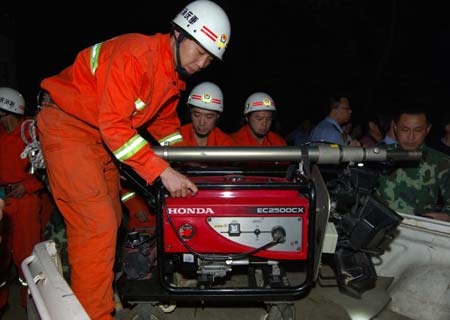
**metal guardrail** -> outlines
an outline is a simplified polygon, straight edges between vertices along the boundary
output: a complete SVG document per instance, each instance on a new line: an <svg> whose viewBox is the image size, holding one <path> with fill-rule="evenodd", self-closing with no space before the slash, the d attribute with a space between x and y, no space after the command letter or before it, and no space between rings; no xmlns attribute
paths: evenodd
<svg viewBox="0 0 450 320"><path fill-rule="evenodd" d="M56 249L54 241L51 240L35 244L32 255L26 258L21 264L21 268L24 274L33 301L27 303L34 303L34 308L27 307L27 312L32 312L35 308L39 316L33 316L29 314L28 319L53 320L63 319L72 320L89 320L89 317L70 287L58 270L55 263Z"/></svg>

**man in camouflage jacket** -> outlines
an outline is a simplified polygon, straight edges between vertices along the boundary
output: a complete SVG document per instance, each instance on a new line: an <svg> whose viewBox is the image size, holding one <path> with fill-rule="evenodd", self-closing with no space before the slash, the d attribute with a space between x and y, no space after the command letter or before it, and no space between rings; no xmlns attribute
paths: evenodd
<svg viewBox="0 0 450 320"><path fill-rule="evenodd" d="M450 157L425 145L424 141L431 127L425 110L412 108L400 113L396 118L394 128L396 133L398 144L388 147L409 150L421 150L424 156L420 162L399 167L389 173L380 177L378 188L376 192L379 198L394 210L402 213L420 215L444 221L450 221Z"/></svg>

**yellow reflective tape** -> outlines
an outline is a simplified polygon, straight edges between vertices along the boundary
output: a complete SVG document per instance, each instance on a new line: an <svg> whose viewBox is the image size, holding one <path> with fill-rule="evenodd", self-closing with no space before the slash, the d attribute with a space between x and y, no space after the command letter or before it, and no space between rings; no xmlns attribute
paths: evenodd
<svg viewBox="0 0 450 320"><path fill-rule="evenodd" d="M139 97L135 102L135 108L139 111L143 109L146 105Z"/></svg>
<svg viewBox="0 0 450 320"><path fill-rule="evenodd" d="M124 202L125 202L134 197L136 193L134 192L126 192L123 196L122 194L121 201Z"/></svg>
<svg viewBox="0 0 450 320"><path fill-rule="evenodd" d="M100 43L93 45L91 49L90 62L90 66L92 75L95 75L96 70L98 67L98 62L100 50L102 43Z"/></svg>
<svg viewBox="0 0 450 320"><path fill-rule="evenodd" d="M130 158L131 157L144 147L148 142L138 134L134 136L127 142L119 148L118 149L114 151L114 154L119 161L124 161Z"/></svg>
<svg viewBox="0 0 450 320"><path fill-rule="evenodd" d="M171 145L175 143L183 141L182 136L179 132L176 132L172 134L163 138L158 141L159 142L161 146L166 145L166 143L169 145Z"/></svg>

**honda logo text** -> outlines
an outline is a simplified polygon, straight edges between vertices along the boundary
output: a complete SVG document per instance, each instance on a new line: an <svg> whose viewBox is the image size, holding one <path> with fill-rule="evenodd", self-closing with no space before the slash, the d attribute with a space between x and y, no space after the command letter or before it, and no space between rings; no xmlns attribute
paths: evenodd
<svg viewBox="0 0 450 320"><path fill-rule="evenodd" d="M211 208L194 207L192 208L167 208L167 212L170 214L177 214L181 215L186 214L213 214L215 213L213 209Z"/></svg>

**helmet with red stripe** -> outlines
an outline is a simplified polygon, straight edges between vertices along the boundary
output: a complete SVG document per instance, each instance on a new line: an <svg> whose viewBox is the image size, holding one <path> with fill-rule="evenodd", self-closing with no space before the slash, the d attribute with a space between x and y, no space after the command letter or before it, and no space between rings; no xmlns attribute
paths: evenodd
<svg viewBox="0 0 450 320"><path fill-rule="evenodd" d="M221 60L230 38L230 22L228 17L224 10L219 5L212 1L208 0L198 0L190 3L174 18L172 22L183 30L193 38L206 50L220 60Z"/></svg>
<svg viewBox="0 0 450 320"><path fill-rule="evenodd" d="M262 92L258 92L251 94L247 99L245 104L244 115L246 115L249 113L256 111L276 111L275 104L271 96L266 93Z"/></svg>
<svg viewBox="0 0 450 320"><path fill-rule="evenodd" d="M23 115L25 111L25 100L21 93L14 89L7 87L0 87L0 110L7 111L19 115Z"/></svg>
<svg viewBox="0 0 450 320"><path fill-rule="evenodd" d="M223 112L223 94L221 89L215 84L211 82L203 82L194 87L191 92L188 98L187 103L188 105L212 111Z"/></svg>

